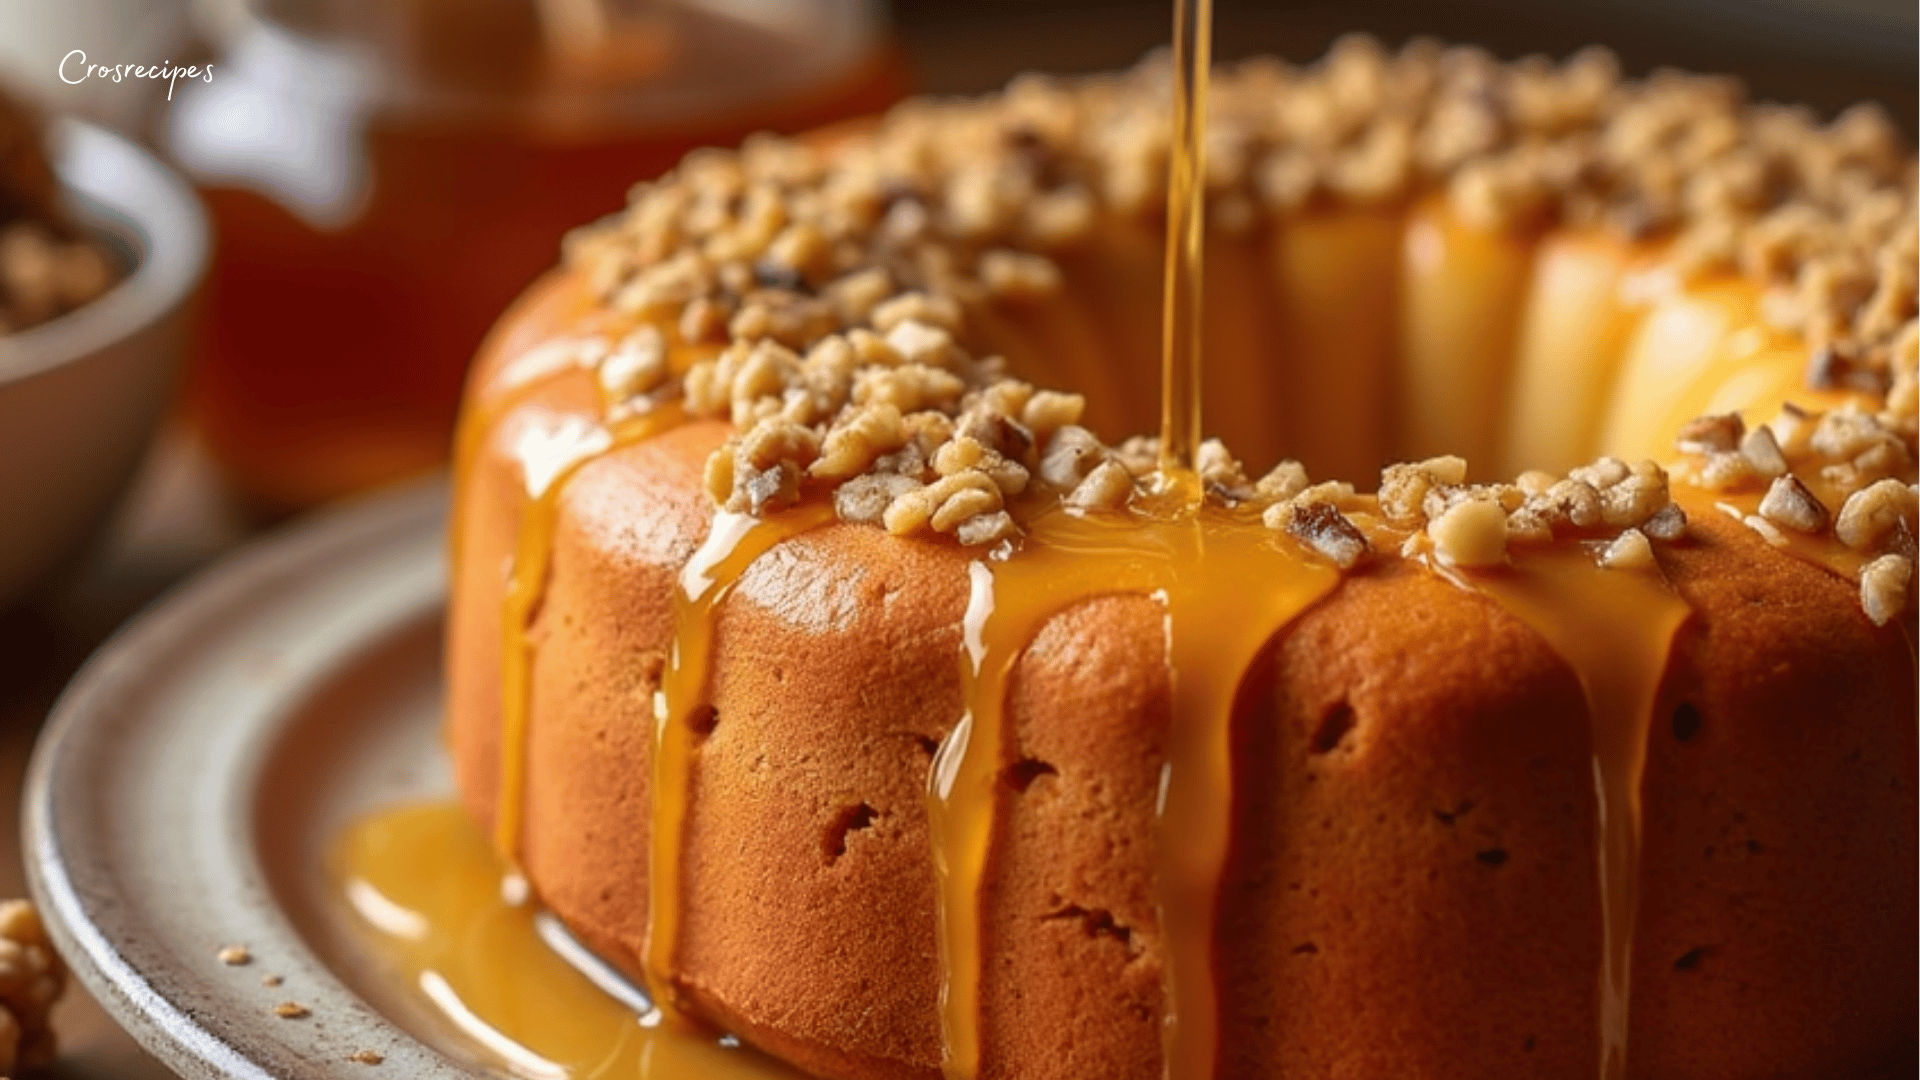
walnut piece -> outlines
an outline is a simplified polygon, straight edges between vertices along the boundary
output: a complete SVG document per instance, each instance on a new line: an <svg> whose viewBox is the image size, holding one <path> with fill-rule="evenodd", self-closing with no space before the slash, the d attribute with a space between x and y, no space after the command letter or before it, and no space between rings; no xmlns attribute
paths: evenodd
<svg viewBox="0 0 1920 1080"><path fill-rule="evenodd" d="M1863 568L1860 579L1860 591L1863 610L1876 625L1884 625L1902 613L1906 609L1913 582L1914 560L1902 555L1888 554L1875 559Z"/></svg>
<svg viewBox="0 0 1920 1080"><path fill-rule="evenodd" d="M55 1035L50 1023L50 1011L65 987L66 971L46 934L35 907L25 900L0 901L0 1075L13 1075L50 1064L55 1056Z"/></svg>

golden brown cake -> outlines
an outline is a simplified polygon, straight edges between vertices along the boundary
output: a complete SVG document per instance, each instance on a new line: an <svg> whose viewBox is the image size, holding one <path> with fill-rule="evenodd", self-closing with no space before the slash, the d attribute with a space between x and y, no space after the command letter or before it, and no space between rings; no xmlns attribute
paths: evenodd
<svg viewBox="0 0 1920 1080"><path fill-rule="evenodd" d="M1255 62L1215 76L1208 258L1206 529L1155 520L1154 414L1167 138L1165 69L1071 83L1029 78L987 101L906 104L871 129L698 155L569 243L566 262L505 315L471 376L458 476L448 656L450 742L461 792L549 906L590 946L686 1013L827 1078L1118 1077L1198 1076L1589 1077L1605 1066L1640 1078L1841 1077L1912 1068L1916 1035L1915 360L1915 164L1879 113L1860 108L1824 125L1801 110L1747 104L1730 81L1670 74L1628 83L1599 52L1557 66L1416 44L1395 56L1355 39L1309 70ZM1225 846L1213 871L1191 872L1165 806L1190 806ZM1191 770L1194 733L1219 737L1224 773ZM1192 706L1222 692L1217 722Z"/></svg>

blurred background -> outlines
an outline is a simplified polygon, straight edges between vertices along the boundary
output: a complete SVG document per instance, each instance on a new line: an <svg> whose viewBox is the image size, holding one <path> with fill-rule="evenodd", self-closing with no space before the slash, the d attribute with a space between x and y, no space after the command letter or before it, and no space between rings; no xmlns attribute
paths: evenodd
<svg viewBox="0 0 1920 1080"><path fill-rule="evenodd" d="M733 144L757 129L796 131L879 110L909 92L987 92L1023 70L1083 72L1126 66L1168 39L1169 0L12 0L0 0L0 86L45 116L82 119L25 130L0 108L0 273L52 278L9 237L33 232L42 255L65 242L114 266L106 294L35 327L13 326L0 289L0 894L19 890L10 794L45 708L86 654L120 622L167 587L274 523L445 467L464 367L494 318L557 255L564 230L620 208L630 183L658 173L699 144ZM1916 4L1910 0L1348 0L1336 3L1216 0L1216 57L1265 53L1309 61L1342 32L1369 30L1394 45L1421 33L1511 56L1610 45L1632 74L1667 65L1742 75L1756 97L1809 104L1828 115L1859 99L1879 101L1913 139L1916 107ZM78 1075L158 1075L96 1011L75 1002L65 1071ZM157 80L85 77L85 65L147 64L201 71ZM23 163L33 142L51 146L60 186Z"/></svg>

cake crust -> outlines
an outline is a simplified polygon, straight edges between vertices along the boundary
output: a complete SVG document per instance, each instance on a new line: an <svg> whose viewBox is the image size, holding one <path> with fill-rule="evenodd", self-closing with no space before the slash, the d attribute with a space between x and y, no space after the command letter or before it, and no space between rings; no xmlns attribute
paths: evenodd
<svg viewBox="0 0 1920 1080"><path fill-rule="evenodd" d="M1542 640L1492 603L1404 562L1357 573L1277 640L1241 690L1236 858L1222 906L1229 1073L1274 1060L1362 1062L1379 1071L1450 1060L1471 1076L1485 1060L1572 1076L1591 1066L1598 923L1585 708L1572 673ZM1658 557L1696 613L1677 640L1650 743L1634 1036L1636 1069L1650 1076L1741 1076L1765 1062L1817 1074L1840 1045L1859 1049L1862 1065L1912 1039L1914 731L1878 721L1915 710L1909 649L1898 626L1874 627L1840 579L1776 552L1740 523L1708 517ZM694 765L679 983L704 1016L805 1069L861 1079L938 1075L932 888L922 796L930 753L963 708L956 663L967 557L954 547L836 523L788 542L754 564L718 611L713 701L720 718ZM1158 608L1145 597L1105 596L1051 620L1017 667L1012 699L1014 752L983 909L989 953L983 1004L988 1076L1157 1075L1160 952L1149 890L1152 793L1168 704ZM672 637L671 589L711 518L701 467L727 426L701 422L585 465L561 494L546 599L538 610L522 862L539 895L597 951L637 976L645 933L652 700ZM455 633L451 744L463 791L479 818L490 821L498 750L497 607L522 501L509 419L470 465ZM514 348L548 337L570 294L561 279L503 327L474 392ZM563 378L517 407L531 415L592 407L591 388ZM1893 839L1847 826L1859 819L1905 824ZM1395 1016L1402 1038L1381 1043L1374 1009ZM1700 719L1685 742L1672 735L1684 704Z"/></svg>
<svg viewBox="0 0 1920 1080"><path fill-rule="evenodd" d="M1850 1076L1914 1057L1919 921L1912 626L1914 363L1911 192L1849 218L1810 180L1818 235L1779 238L1796 207L1741 203L1735 163L1693 148L1553 188L1554 165L1520 137L1453 158L1393 141L1463 130L1461 116L1408 122L1410 85L1500 83L1516 130L1765 149L1802 171L1824 161L1866 190L1912 172L1863 113L1818 133L1791 115L1747 110L1711 79L1612 88L1590 57L1556 71L1346 49L1306 82L1255 66L1226 100L1229 173L1213 205L1232 309L1212 343L1275 385L1216 381L1212 406L1254 426L1285 380L1260 364L1272 342L1333 341L1297 286L1341 236L1361 238L1347 277L1392 279L1351 306L1375 314L1345 406L1417 399L1451 400L1443 422L1496 417L1526 330L1469 316L1497 308L1537 331L1557 308L1530 298L1538 250L1610 260L1596 275L1653 289L1634 334L1595 328L1593 354L1626 351L1610 411L1642 421L1674 406L1656 376L1677 357L1697 372L1685 398L1737 411L1786 387L1811 408L1750 431L1731 413L1682 432L1687 479L1733 502L1671 501L1665 469L1608 458L1562 475L1468 484L1466 462L1443 456L1388 467L1374 496L1285 461L1258 481L1217 444L1197 463L1211 511L1243 513L1341 571L1341 584L1277 633L1241 681L1233 717L1233 847L1218 897L1219 1074L1318 1073L1363 1076L1592 1075L1603 945L1592 726L1580 671L1472 579L1534 545L1590 544L1606 573L1659 575L1690 609L1669 651L1646 734L1629 1042L1636 1077ZM1114 390L1113 356L1151 367L1153 276L1148 74L1076 87L1023 83L997 105L912 107L833 150L769 142L690 160L680 176L640 190L626 216L576 236L569 261L504 318L474 367L460 466L449 655L449 743L468 808L505 835L536 893L596 951L636 978L662 979L690 1013L810 1072L853 1080L941 1076L941 970L926 800L930 762L968 705L959 665L972 562L1013 556L1033 516L1063 503L1078 513L1128 514L1153 484L1150 443L1105 443L1080 426L1107 407L1007 378L1006 362ZM1155 814L1172 715L1167 611L1152 597L1094 590L1044 623L1014 664L979 919L981 1077L1159 1076L1168 944L1156 911ZM711 615L712 662L686 788L677 933L666 953L648 943L656 703L677 637L679 576L722 510L764 516L830 498L840 518L780 543L742 571ZM1265 89L1287 94L1280 125L1296 137L1366 101L1354 127L1308 160L1234 114ZM544 546L524 628L501 620L529 535ZM1706 194L1666 190L1660 169L1701 151ZM620 421L690 415L637 442L607 434ZM502 683L526 655L525 703L503 709ZM1799 354L1812 345L1825 375L1800 397ZM583 431L607 438L602 451L548 460ZM515 706L527 721L518 759L501 745ZM1307 420L1306 442L1338 447L1347 433ZM1688 335L1716 303L1738 324ZM1839 266L1868 249L1892 255L1872 272ZM1713 233L1735 217L1760 254ZM1289 302L1260 318L1261 296L1287 281ZM1486 425L1433 435L1436 454Z"/></svg>

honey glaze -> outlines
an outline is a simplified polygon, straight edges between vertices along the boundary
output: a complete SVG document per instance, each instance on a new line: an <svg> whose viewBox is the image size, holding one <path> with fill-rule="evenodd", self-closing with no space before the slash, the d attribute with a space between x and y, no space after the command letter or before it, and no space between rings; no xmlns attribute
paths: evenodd
<svg viewBox="0 0 1920 1080"><path fill-rule="evenodd" d="M1641 789L1650 727L1675 635L1692 611L1657 570L1604 569L1585 545L1562 543L1538 548L1516 547L1508 566L1472 571L1447 571L1458 584L1484 594L1537 633L1571 667L1582 688L1590 721L1599 840L1598 865L1602 922L1599 1035L1601 1080L1626 1080L1632 952L1637 913L1642 821Z"/></svg>
<svg viewBox="0 0 1920 1080"><path fill-rule="evenodd" d="M1776 526L1771 534L1762 533L1762 538L1777 538L1776 549L1794 558L1827 571L1849 582L1857 583L1864 568L1876 555L1848 547L1830 533L1810 534ZM1714 492L1676 482L1672 487L1672 497L1693 519L1722 514L1741 521L1758 515L1765 491ZM1802 482L1831 512L1846 501L1814 473L1799 475Z"/></svg>
<svg viewBox="0 0 1920 1080"><path fill-rule="evenodd" d="M702 718L711 716L710 690L716 609L754 560L784 540L833 519L831 505L806 502L774 517L762 518L722 511L715 514L706 538L682 570L674 599L674 639L656 697L651 788L651 843L649 851L649 899L645 962L655 1002L669 1011L677 1004L675 987L676 957L683 894L681 868L685 823L698 744L709 726Z"/></svg>
<svg viewBox="0 0 1920 1080"><path fill-rule="evenodd" d="M596 421L575 414L528 426L516 441L513 450L520 463L526 496L502 609L502 754L496 816L496 845L510 859L517 858L524 809L525 759L533 651L528 632L547 581L559 498L567 480L583 465L603 455L638 443L683 422L684 412L675 404L645 412L624 414Z"/></svg>
<svg viewBox="0 0 1920 1080"><path fill-rule="evenodd" d="M575 966L556 946L526 888L459 805L433 802L385 810L352 824L339 839L331 856L331 879L373 940L380 963L419 996L419 1004L457 1033L467 1055L514 1075L550 1080L794 1080L801 1075L750 1050L641 1013L617 995L638 996L630 987L608 984L619 976Z"/></svg>
<svg viewBox="0 0 1920 1080"><path fill-rule="evenodd" d="M1150 520L1130 515L1081 515L1057 510L1032 520L1025 543L1002 557L974 563L964 628L966 712L935 758L928 802L937 884L944 1073L955 1080L977 1076L981 1068L982 884L993 841L1001 775L1011 762L1008 693L1017 662L1048 620L1086 599L1117 594L1151 595L1164 606L1171 717L1159 794L1155 843L1155 897L1167 963L1164 1047L1168 1077L1195 1078L1213 1075L1218 1039L1213 962L1215 902L1230 840L1233 799L1231 724L1236 691L1261 647L1340 581L1339 572L1260 523L1256 515L1210 507L1174 519Z"/></svg>

